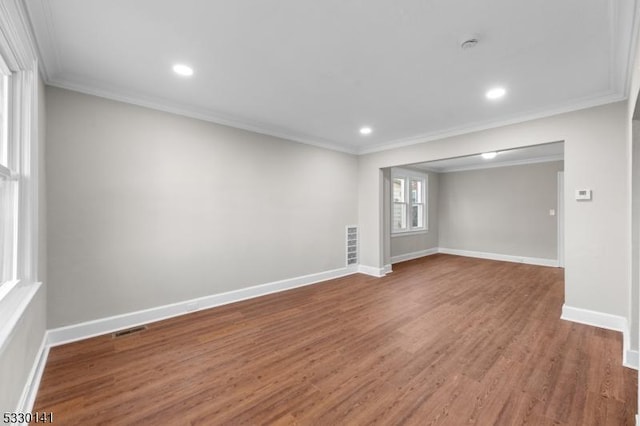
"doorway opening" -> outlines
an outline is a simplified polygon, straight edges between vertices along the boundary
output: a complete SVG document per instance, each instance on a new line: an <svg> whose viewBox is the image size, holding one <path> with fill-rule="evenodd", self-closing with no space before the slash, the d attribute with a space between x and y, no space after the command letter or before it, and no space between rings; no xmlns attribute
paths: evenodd
<svg viewBox="0 0 640 426"><path fill-rule="evenodd" d="M564 142L555 142L546 144L411 164L383 169L384 185L383 191L384 251L386 269L390 271L392 264L438 253L444 253L564 268Z"/></svg>

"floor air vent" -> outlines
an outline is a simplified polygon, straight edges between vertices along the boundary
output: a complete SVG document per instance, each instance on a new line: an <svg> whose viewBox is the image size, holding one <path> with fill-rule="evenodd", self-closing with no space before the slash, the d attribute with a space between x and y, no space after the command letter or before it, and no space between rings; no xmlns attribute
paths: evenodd
<svg viewBox="0 0 640 426"><path fill-rule="evenodd" d="M147 326L137 326L139 327L135 327L128 329L122 330L115 332L112 334L113 338L116 338L125 336L141 332L147 329Z"/></svg>
<svg viewBox="0 0 640 426"><path fill-rule="evenodd" d="M358 265L358 227L354 225L346 227L346 266L354 265Z"/></svg>

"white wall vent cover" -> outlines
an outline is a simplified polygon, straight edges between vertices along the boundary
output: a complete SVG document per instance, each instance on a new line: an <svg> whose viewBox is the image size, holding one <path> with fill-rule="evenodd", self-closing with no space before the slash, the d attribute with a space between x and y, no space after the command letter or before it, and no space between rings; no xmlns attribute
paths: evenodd
<svg viewBox="0 0 640 426"><path fill-rule="evenodd" d="M354 225L346 226L346 266L354 265L358 265L358 227Z"/></svg>

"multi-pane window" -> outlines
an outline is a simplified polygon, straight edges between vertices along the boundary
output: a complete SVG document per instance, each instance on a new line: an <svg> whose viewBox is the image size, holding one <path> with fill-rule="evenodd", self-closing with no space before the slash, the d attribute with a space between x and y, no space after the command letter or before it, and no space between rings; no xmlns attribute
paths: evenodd
<svg viewBox="0 0 640 426"><path fill-rule="evenodd" d="M422 231L427 229L427 218L426 214L427 210L426 198L427 184L427 176L416 172L394 170L392 173L392 207L391 215L392 221L392 233L398 233L416 231Z"/></svg>
<svg viewBox="0 0 640 426"><path fill-rule="evenodd" d="M18 188L16 164L16 144L12 143L12 138L10 132L11 107L10 102L10 84L11 78L9 72L1 70L6 68L0 57L0 286L16 279L17 211L17 195Z"/></svg>
<svg viewBox="0 0 640 426"><path fill-rule="evenodd" d="M0 8L0 108L0 313L17 318L12 312L19 312L26 304L16 303L32 296L41 284L38 280L38 183L39 179L38 154L38 70L37 61L27 36L28 28L24 27L21 0L5 0ZM14 327L13 323L5 323L6 327ZM0 335L0 346L4 343Z"/></svg>

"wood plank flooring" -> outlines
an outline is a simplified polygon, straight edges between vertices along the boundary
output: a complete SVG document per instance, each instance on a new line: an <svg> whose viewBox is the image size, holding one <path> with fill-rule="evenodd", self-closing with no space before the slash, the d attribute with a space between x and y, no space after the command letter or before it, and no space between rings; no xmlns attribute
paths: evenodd
<svg viewBox="0 0 640 426"><path fill-rule="evenodd" d="M621 367L622 339L619 333L559 320L563 298L563 269L550 268L445 255L436 255L395 265L393 273L382 279L356 275L154 323L144 332L114 339L107 335L51 349L34 411L54 411L54 422L64 425L222 425L226 424L321 425L633 425L636 411L637 372Z"/></svg>

